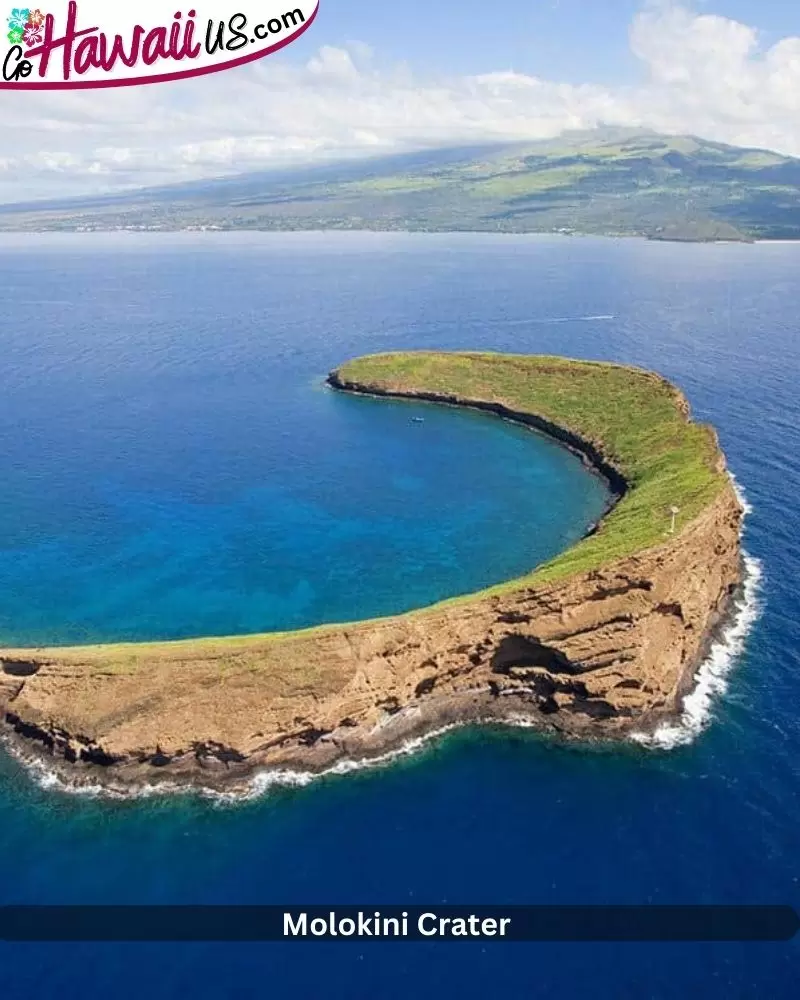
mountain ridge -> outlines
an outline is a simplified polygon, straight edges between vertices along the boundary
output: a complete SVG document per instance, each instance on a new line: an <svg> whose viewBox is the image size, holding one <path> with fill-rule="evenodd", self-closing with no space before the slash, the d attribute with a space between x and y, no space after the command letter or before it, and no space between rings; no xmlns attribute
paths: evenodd
<svg viewBox="0 0 800 1000"><path fill-rule="evenodd" d="M695 241L800 238L800 160L767 150L732 146L694 136L668 136L645 130L608 129L571 133L552 140L467 146L245 174L70 200L0 206L0 230L267 230L341 229L595 234Z"/></svg>

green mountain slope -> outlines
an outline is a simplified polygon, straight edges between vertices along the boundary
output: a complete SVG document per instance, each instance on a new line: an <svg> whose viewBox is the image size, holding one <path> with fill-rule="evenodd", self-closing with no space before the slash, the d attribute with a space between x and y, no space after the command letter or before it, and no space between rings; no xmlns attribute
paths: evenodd
<svg viewBox="0 0 800 1000"><path fill-rule="evenodd" d="M762 150L742 149L693 137L668 137L642 131L605 130L571 135L547 142L431 152L287 172L263 173L102 198L43 205L7 206L0 211L0 229L152 228L291 229L465 230L512 232L569 232L647 236L665 239L705 240L709 239L800 238L800 161Z"/></svg>

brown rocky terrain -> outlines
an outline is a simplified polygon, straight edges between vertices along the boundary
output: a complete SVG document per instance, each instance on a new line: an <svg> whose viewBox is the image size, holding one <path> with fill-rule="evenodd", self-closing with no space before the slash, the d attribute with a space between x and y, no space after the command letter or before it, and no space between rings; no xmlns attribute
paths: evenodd
<svg viewBox="0 0 800 1000"><path fill-rule="evenodd" d="M521 720L567 738L616 738L675 716L741 580L741 508L728 477L714 499L676 533L645 550L554 582L525 584L393 618L281 635L129 646L0 651L0 704L6 731L24 753L42 754L77 780L113 782L119 787L169 779L222 787L240 784L256 767L321 772L343 760L377 757L416 737L455 722ZM365 392L375 387L350 385Z"/></svg>

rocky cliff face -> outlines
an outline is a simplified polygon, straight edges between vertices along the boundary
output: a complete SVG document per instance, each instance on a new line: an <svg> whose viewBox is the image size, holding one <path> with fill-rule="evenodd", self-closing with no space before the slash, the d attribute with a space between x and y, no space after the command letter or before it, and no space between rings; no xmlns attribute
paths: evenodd
<svg viewBox="0 0 800 1000"><path fill-rule="evenodd" d="M408 740L455 722L521 720L570 738L616 738L675 716L741 580L740 532L742 511L729 482L700 516L647 551L549 585L533 585L384 620L276 637L103 649L0 652L0 710L19 747L71 768L72 778L111 781L122 787L166 777L218 786L238 782L256 766L321 771L342 760L381 756Z"/></svg>

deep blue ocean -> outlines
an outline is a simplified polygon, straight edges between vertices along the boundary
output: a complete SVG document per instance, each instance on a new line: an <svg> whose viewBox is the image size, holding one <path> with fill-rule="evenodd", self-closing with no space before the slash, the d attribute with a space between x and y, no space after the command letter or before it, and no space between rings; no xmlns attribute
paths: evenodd
<svg viewBox="0 0 800 1000"><path fill-rule="evenodd" d="M800 903L800 546L799 245L697 246L591 239L345 233L18 236L0 238L0 642L24 645L252 632L394 612L470 590L523 571L570 544L603 511L604 486L567 453L536 435L488 417L434 407L346 398L323 388L324 373L350 356L390 349L435 348L543 352L627 362L657 369L685 389L699 418L713 421L750 506L745 547L763 573L746 640L718 652L710 714L689 740L670 750L634 746L600 753L560 748L523 731L461 731L390 767L283 789L234 807L186 797L115 803L43 788L11 758L0 754L0 903L510 904L517 903ZM800 944L574 945L360 942L276 945L0 945L0 995L11 997L369 998L432 997L684 998L796 997L800 975Z"/></svg>

